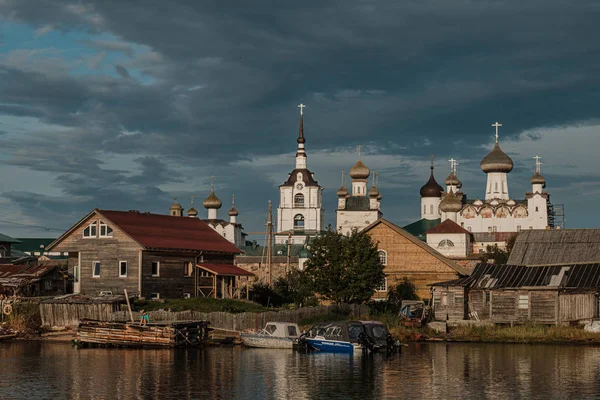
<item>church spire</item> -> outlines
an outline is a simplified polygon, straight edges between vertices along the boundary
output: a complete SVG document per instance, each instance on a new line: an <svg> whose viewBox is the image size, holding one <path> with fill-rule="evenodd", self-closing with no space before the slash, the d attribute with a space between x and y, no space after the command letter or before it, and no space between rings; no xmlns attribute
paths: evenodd
<svg viewBox="0 0 600 400"><path fill-rule="evenodd" d="M296 169L306 169L306 157L307 159L306 152L304 146L306 140L304 136L303 127L303 109L307 106L301 103L297 106L300 110L299 135L297 139L298 146L296 156Z"/></svg>

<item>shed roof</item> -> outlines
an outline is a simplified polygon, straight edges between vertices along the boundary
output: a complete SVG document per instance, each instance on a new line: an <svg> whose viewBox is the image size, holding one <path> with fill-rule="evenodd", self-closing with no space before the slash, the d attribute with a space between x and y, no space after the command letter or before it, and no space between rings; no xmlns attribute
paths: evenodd
<svg viewBox="0 0 600 400"><path fill-rule="evenodd" d="M216 275L222 276L226 275L229 276L253 276L254 274L241 268L231 264L213 264L203 263L196 266L200 268L212 273Z"/></svg>
<svg viewBox="0 0 600 400"><path fill-rule="evenodd" d="M508 264L519 265L539 265L579 263L600 262L600 229L565 229L563 230L529 230L523 231L518 235L508 260Z"/></svg>

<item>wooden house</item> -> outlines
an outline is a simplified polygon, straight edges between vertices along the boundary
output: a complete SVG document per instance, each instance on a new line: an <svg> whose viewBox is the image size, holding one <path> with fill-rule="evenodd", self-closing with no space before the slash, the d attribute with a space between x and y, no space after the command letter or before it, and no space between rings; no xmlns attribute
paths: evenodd
<svg viewBox="0 0 600 400"><path fill-rule="evenodd" d="M18 264L8 264L0 265L0 294L7 296L31 297L46 296L54 296L68 293L71 289L71 279L65 269L66 263L58 260L46 260L40 262L38 265L26 263Z"/></svg>
<svg viewBox="0 0 600 400"><path fill-rule="evenodd" d="M95 209L47 247L47 251L67 252L69 270L74 277L74 292L89 295L97 295L101 293L123 294L125 289L131 294L153 299L201 296L207 293L199 289L203 265L219 265L227 268L227 274L219 273L217 268L213 281L215 290L210 292L211 297L230 297L240 283L240 278L252 275L234 265L234 255L241 251L198 218L154 214L135 211L111 211Z"/></svg>
<svg viewBox="0 0 600 400"><path fill-rule="evenodd" d="M437 320L467 319L483 320L505 324L532 322L547 324L566 324L598 317L598 291L600 287L600 263L589 264L553 265L529 267L525 266L485 264L478 264L469 277L432 284L433 311Z"/></svg>
<svg viewBox="0 0 600 400"><path fill-rule="evenodd" d="M370 235L373 241L378 246L380 259L383 265L386 279L374 295L374 299L386 299L388 289L402 282L404 278L408 278L416 285L418 294L422 298L428 299L430 295L429 285L444 279L456 279L470 273L464 268L438 252L419 239L398 226L384 219L380 219L365 228L365 232Z"/></svg>

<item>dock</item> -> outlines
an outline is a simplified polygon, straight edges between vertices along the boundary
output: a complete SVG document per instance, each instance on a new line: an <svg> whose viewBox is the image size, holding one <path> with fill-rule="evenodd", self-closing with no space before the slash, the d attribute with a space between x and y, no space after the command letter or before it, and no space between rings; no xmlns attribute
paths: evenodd
<svg viewBox="0 0 600 400"><path fill-rule="evenodd" d="M109 322L90 320L81 320L78 326L77 333L77 344L81 347L164 347L170 348L174 347L197 346L203 344L207 339L210 330L208 321L181 321L165 323L152 323L145 325L133 323Z"/></svg>

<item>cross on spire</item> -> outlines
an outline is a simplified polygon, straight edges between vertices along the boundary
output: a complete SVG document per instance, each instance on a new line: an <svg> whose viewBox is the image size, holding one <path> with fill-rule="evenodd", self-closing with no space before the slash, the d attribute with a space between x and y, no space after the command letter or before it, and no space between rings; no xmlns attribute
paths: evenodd
<svg viewBox="0 0 600 400"><path fill-rule="evenodd" d="M434 165L434 162L435 156L436 155L432 154L430 156L431 165L431 169L433 169Z"/></svg>
<svg viewBox="0 0 600 400"><path fill-rule="evenodd" d="M496 128L495 136L496 140L496 143L498 143L498 139L499 133L498 135L499 127L503 125L497 122L496 123L491 125L492 126Z"/></svg>
<svg viewBox="0 0 600 400"><path fill-rule="evenodd" d="M457 167L458 165L458 161L456 159L452 158L449 160L448 161L450 162L451 172L455 173L456 174Z"/></svg>
<svg viewBox="0 0 600 400"><path fill-rule="evenodd" d="M232 194L232 208L234 206L235 202L235 196L236 195Z"/></svg>
<svg viewBox="0 0 600 400"><path fill-rule="evenodd" d="M542 166L541 157L539 156L534 156L536 157L532 157L536 160L535 162L536 168L536 172L539 173L541 172L541 164Z"/></svg>
<svg viewBox="0 0 600 400"><path fill-rule="evenodd" d="M214 176L211 176L210 181L211 179L211 193L215 192L214 191L214 178L215 180Z"/></svg>
<svg viewBox="0 0 600 400"><path fill-rule="evenodd" d="M192 195L191 198L191 206L195 205L194 204L194 200L196 196L194 195Z"/></svg>
<svg viewBox="0 0 600 400"><path fill-rule="evenodd" d="M359 145L357 147L358 157L359 161L360 160L361 154L361 147L363 146Z"/></svg>
<svg viewBox="0 0 600 400"><path fill-rule="evenodd" d="M345 184L345 170L342 169L341 172L342 176L341 174L342 178L342 186L346 185Z"/></svg>
<svg viewBox="0 0 600 400"><path fill-rule="evenodd" d="M303 113L303 108L306 108L307 106L301 103L302 104L300 104L296 107L300 108L300 114L302 117Z"/></svg>

